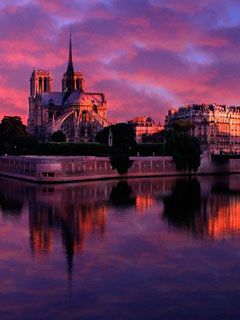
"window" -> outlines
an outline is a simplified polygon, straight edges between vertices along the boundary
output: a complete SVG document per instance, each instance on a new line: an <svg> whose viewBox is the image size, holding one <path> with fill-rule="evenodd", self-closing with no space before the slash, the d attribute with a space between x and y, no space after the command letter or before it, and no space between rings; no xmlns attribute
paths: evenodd
<svg viewBox="0 0 240 320"><path fill-rule="evenodd" d="M42 176L47 177L54 177L55 175L55 173L51 172L42 172Z"/></svg>

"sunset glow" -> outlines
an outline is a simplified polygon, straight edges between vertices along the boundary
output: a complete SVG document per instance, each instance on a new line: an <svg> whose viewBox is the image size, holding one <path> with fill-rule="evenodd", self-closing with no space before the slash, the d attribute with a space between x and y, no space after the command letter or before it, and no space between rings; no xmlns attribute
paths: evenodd
<svg viewBox="0 0 240 320"><path fill-rule="evenodd" d="M54 1L38 0L27 1L19 0L1 1L0 2L1 57L0 62L0 118L4 115L19 115L26 121L28 109L29 77L34 67L50 70L55 80L54 90L59 90L61 77L66 68L68 50L69 28L72 27L74 63L75 68L80 70L88 80L85 88L104 91L108 97L109 109L108 117L112 120L125 120L134 116L149 115L162 122L168 107L197 102L231 104L238 105L240 101L239 82L240 78L239 47L239 19L240 5L238 0L203 1L199 2L194 0L181 1L175 0L95 0L71 1L71 5L65 0Z"/></svg>

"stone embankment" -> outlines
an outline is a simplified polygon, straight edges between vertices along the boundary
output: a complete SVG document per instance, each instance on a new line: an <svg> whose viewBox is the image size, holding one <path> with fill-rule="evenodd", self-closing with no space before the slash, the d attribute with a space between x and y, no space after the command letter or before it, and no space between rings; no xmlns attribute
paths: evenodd
<svg viewBox="0 0 240 320"><path fill-rule="evenodd" d="M79 156L75 157L51 156L2 156L0 159L0 174L7 176L39 182L64 182L79 181L101 179L117 178L121 177L116 170L113 170L108 157L101 157ZM172 158L163 156L159 157L155 156L153 157L132 157L133 164L128 173L125 177L167 176L182 175L187 174L177 170ZM196 174L208 174L231 173L240 173L240 159L229 159L222 161L217 161L211 158L211 156L206 153L202 155L200 168Z"/></svg>

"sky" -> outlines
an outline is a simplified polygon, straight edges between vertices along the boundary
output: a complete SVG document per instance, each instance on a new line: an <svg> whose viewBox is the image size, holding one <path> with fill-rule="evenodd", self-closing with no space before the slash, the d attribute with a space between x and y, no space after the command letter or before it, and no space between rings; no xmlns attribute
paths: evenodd
<svg viewBox="0 0 240 320"><path fill-rule="evenodd" d="M67 65L69 36L70 26L72 31L74 64L75 71L83 71L86 82L86 91L104 91L108 102L108 118L112 121L125 121L135 116L151 116L157 121L163 122L168 109L191 103L214 103L234 105L240 105L240 0L73 0L0 0L0 119L5 115L20 115L26 124L28 109L29 81L32 70L36 68L50 70L54 79L54 91L61 90L61 79Z"/></svg>

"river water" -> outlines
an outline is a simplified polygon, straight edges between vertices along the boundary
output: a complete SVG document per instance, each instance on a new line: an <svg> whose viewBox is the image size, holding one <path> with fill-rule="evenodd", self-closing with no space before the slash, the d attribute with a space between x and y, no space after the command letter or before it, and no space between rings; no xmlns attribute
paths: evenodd
<svg viewBox="0 0 240 320"><path fill-rule="evenodd" d="M143 319L208 319L240 319L239 301L240 297L240 175L230 176L208 176L190 179L160 178L102 181L55 185L39 185L0 177L0 319L22 320L35 319L92 319L96 320Z"/></svg>

